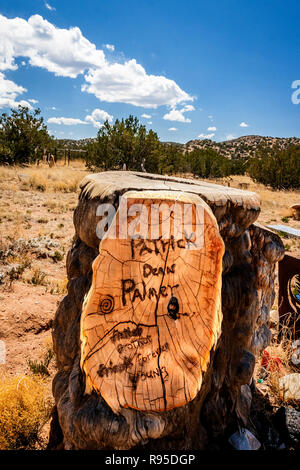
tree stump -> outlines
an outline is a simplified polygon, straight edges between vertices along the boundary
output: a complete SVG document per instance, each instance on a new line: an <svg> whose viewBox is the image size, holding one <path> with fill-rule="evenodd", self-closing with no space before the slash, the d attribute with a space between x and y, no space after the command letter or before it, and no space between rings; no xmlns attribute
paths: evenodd
<svg viewBox="0 0 300 470"><path fill-rule="evenodd" d="M246 427L251 405L251 382L256 355L269 344L271 336L268 326L269 312L274 300L275 263L283 257L284 251L280 238L272 232L254 224L260 210L260 201L255 193L194 180L141 173L116 171L89 175L82 181L79 201L74 213L75 237L67 257L68 293L60 303L54 320L53 339L59 369L53 382L53 392L57 409L52 422L50 449L60 445L53 436L62 436L64 449L203 449L218 445L228 430L240 424Z"/></svg>

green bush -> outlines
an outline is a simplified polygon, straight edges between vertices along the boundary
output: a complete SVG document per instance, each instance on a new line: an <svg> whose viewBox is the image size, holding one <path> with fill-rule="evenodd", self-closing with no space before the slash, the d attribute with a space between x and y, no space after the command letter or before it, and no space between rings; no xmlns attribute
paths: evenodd
<svg viewBox="0 0 300 470"><path fill-rule="evenodd" d="M195 150L188 154L188 159L191 171L195 175L204 178L221 177L228 176L233 173L231 173L231 160L221 155L216 151L208 148L204 149Z"/></svg>
<svg viewBox="0 0 300 470"><path fill-rule="evenodd" d="M248 172L250 177L255 181L271 187L275 189L295 189L300 188L300 146L292 145L285 149L261 147L253 158L249 161Z"/></svg>
<svg viewBox="0 0 300 470"><path fill-rule="evenodd" d="M11 114L2 113L0 117L0 164L26 164L36 160L42 156L42 149L48 146L52 140L49 135L43 119L40 115L40 110L38 109L31 111L26 107L19 105L17 109L11 109Z"/></svg>
<svg viewBox="0 0 300 470"><path fill-rule="evenodd" d="M122 169L125 163L126 169L140 171L144 170L149 171L153 170L157 166L153 163L157 161L157 153L160 146L160 142L156 133L151 130L147 132L146 127L140 124L137 118L131 115L126 119L116 120L114 124L110 124L107 120L103 126L99 129L96 142L89 145L87 150L86 161L87 167L93 170L100 169L106 170L115 169Z"/></svg>
<svg viewBox="0 0 300 470"><path fill-rule="evenodd" d="M36 375L45 376L49 376L50 374L48 368L52 359L54 358L54 352L52 348L48 348L48 349L42 361L34 361L28 360L28 365L32 373Z"/></svg>

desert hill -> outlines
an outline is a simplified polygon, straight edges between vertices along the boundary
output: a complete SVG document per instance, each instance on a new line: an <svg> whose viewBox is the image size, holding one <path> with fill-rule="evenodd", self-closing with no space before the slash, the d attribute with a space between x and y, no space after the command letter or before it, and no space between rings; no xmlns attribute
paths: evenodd
<svg viewBox="0 0 300 470"><path fill-rule="evenodd" d="M300 145L300 138L292 137L286 138L272 137L268 136L248 135L249 136L244 136L234 139L221 142L216 142L208 139L202 140L192 140L183 145L184 151L190 152L197 149L211 148L217 151L222 155L229 158L243 158L245 159L253 156L258 148L262 145L271 148L277 145L280 149L284 149L291 145Z"/></svg>
<svg viewBox="0 0 300 470"><path fill-rule="evenodd" d="M190 152L199 149L210 148L215 150L222 155L228 158L241 158L246 159L253 156L260 146L265 146L269 148L277 146L281 149L285 149L290 145L300 145L300 138L294 137L284 138L267 136L249 135L221 142L216 142L209 139L199 139L191 140L184 144L182 144L175 142L164 142L165 144L174 145L182 149L183 152ZM89 143L96 142L96 138L86 138L77 140L73 139L57 139L58 146L61 148L85 149Z"/></svg>

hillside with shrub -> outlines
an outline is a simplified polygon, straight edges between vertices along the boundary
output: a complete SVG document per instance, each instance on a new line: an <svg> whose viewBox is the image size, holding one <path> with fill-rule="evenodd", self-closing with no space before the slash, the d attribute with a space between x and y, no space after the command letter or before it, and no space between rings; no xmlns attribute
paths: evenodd
<svg viewBox="0 0 300 470"><path fill-rule="evenodd" d="M201 178L219 178L247 174L255 181L276 189L300 188L300 139L295 137L287 138L279 138L255 136L245 136L229 141L217 143L210 140L193 140L184 145L170 142L161 142L156 132L149 130L139 122L138 118L131 115L127 118L117 119L112 123L105 121L102 127L98 130L97 137L77 140L63 139L55 139L49 133L39 109L33 110L21 106L17 109L12 109L10 115L3 113L0 117L0 164L11 165L26 165L40 162L46 151L57 159L68 159L84 158L88 169L92 171L100 171L124 169L135 171L142 171L160 174L189 174Z"/></svg>

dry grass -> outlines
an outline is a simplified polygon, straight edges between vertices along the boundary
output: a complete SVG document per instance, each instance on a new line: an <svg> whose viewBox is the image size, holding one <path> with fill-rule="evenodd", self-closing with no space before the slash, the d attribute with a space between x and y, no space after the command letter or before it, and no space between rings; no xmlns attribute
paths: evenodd
<svg viewBox="0 0 300 470"><path fill-rule="evenodd" d="M39 378L24 375L10 378L4 378L0 383L0 449L4 450L28 448L33 447L38 438L38 433L49 418L51 413L52 403L44 384L44 381Z"/></svg>
<svg viewBox="0 0 300 470"><path fill-rule="evenodd" d="M29 283L36 285L46 285L46 273L44 272L39 269L35 269L32 274L28 280Z"/></svg>
<svg viewBox="0 0 300 470"><path fill-rule="evenodd" d="M225 180L230 182L230 187L244 189L255 192L260 196L262 204L262 212L269 210L275 209L278 214L278 210L283 218L290 215L288 207L299 202L300 196L300 191L284 190L275 190L268 188L262 184L256 183L248 176L240 175L236 175L226 179L226 178L215 180L216 183L221 184L223 181L225 185L226 184Z"/></svg>
<svg viewBox="0 0 300 470"><path fill-rule="evenodd" d="M77 192L79 184L85 174L80 171L75 174L74 170L55 168L50 169L41 169L33 170L29 175L29 180L27 184L31 189L44 192L46 191L63 192L68 193L73 192Z"/></svg>
<svg viewBox="0 0 300 470"><path fill-rule="evenodd" d="M67 291L68 279L66 278L59 281L48 281L46 291L48 291L52 294L65 295L67 294Z"/></svg>
<svg viewBox="0 0 300 470"><path fill-rule="evenodd" d="M79 184L82 179L88 172L83 161L73 161L70 167L65 167L62 162L58 162L58 164L51 169L47 166L13 167L0 167L0 180L2 180L1 188L5 189L20 189L24 191L29 191L31 190L43 192L59 192L70 193L78 191Z"/></svg>
<svg viewBox="0 0 300 470"><path fill-rule="evenodd" d="M262 185L252 181L250 177L241 175L242 176L232 176L228 178L213 179L214 183L227 185L228 182L232 188L245 189L257 193L261 199L261 212L257 221L263 225L276 224L286 225L300 230L300 222L291 218L291 214L289 209L291 205L300 203L300 191L284 190L273 190ZM287 240L283 240L287 252L300 253L300 239L294 239L290 238Z"/></svg>
<svg viewBox="0 0 300 470"><path fill-rule="evenodd" d="M269 387L273 398L274 404L278 406L290 404L295 405L296 401L285 396L282 392L279 381L285 375L299 372L299 368L293 365L291 361L291 357L293 353L292 344L295 339L295 329L291 324L291 320L294 316L287 314L282 318L278 328L278 332L275 336L271 344L267 349L268 352L271 358L279 358L282 365L278 367L271 366L268 371L268 375L266 382Z"/></svg>

